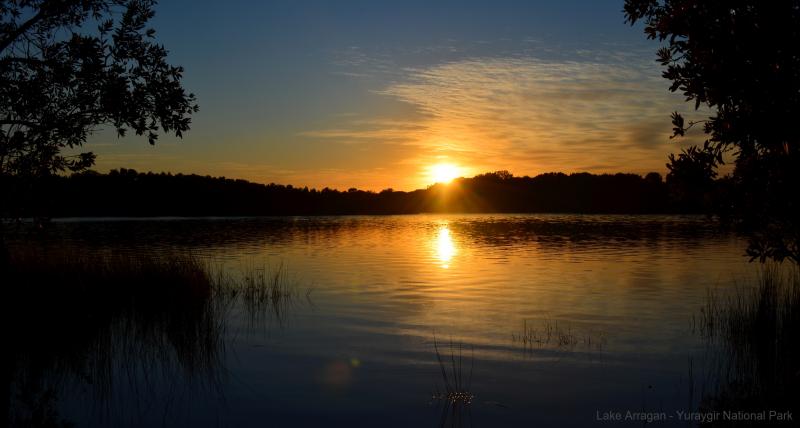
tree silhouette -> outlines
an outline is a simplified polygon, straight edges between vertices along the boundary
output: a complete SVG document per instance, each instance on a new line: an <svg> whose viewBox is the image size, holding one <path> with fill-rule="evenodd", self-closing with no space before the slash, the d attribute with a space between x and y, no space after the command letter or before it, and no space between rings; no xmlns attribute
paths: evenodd
<svg viewBox="0 0 800 428"><path fill-rule="evenodd" d="M795 122L800 114L800 0L626 0L624 10L627 23L644 22L646 37L666 43L657 51L658 60L665 68L662 76L672 81L671 92L680 91L697 109L702 105L712 109L713 115L704 120L686 121L678 111L672 114L674 137L682 137L692 127L701 125L707 136L705 143L670 158L670 175L683 179L693 177L703 183L714 178L718 168L729 156L735 164L731 180L734 189L725 209L735 223L751 233L750 255L757 258L790 259L800 263L797 189L800 182L798 144L800 129Z"/></svg>
<svg viewBox="0 0 800 428"><path fill-rule="evenodd" d="M153 14L155 0L0 0L0 132L0 175L40 177L68 170L79 171L92 166L95 157L91 152L70 156L63 154L64 149L81 146L99 125L113 126L119 136L124 136L128 130L147 137L150 144L154 144L160 131L173 133L180 138L189 128L191 114L197 111L194 96L185 92L180 83L183 69L166 63L167 50L154 41L155 30L146 26Z"/></svg>
<svg viewBox="0 0 800 428"><path fill-rule="evenodd" d="M470 178L459 178L446 185L440 184L408 192L389 189L377 192L355 189L340 190L325 188L320 190L274 184L261 184L219 177L162 173L143 173L124 168L101 175L93 171L49 177L47 186L42 186L31 194L18 194L16 198L31 198L48 202L46 211L56 217L111 216L233 216L290 215L401 214L430 213L623 213L627 214L696 212L697 208L683 201L676 205L671 201L669 188L658 173L650 173L644 178L635 174L576 174L548 173L533 177L516 177L505 171L483 174ZM21 217L31 216L31 206L11 197L8 206L23 207L14 214ZM15 181L17 177L4 177L8 181Z"/></svg>

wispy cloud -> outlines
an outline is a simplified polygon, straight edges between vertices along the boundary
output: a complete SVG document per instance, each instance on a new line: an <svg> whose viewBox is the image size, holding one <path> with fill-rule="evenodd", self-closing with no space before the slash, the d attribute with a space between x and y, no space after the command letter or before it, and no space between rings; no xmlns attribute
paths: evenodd
<svg viewBox="0 0 800 428"><path fill-rule="evenodd" d="M354 46L341 53L341 70L368 76L354 86L353 98L362 102L343 102L341 108L331 111L317 127L298 132L296 128L263 137L229 137L225 144L237 150L208 150L218 142L194 132L186 142L160 141L156 148L134 141L122 143L111 135L83 148L99 152L97 168L101 170L125 166L141 170L187 172L245 178L249 180L346 189L351 186L376 190L388 187L407 190L430 185L429 166L442 162L457 164L465 176L505 168L518 175L533 175L549 171L634 172L665 171L666 155L681 148L670 140L669 112L690 109L681 96L669 93L652 51L642 52L622 46L603 46L601 50L560 49L537 40L529 40L521 48L511 41L481 44L481 53L468 49L447 61L448 43L428 48L433 53L412 63L429 65L403 68L404 55L417 56L419 52L371 55ZM201 142L207 149L196 149Z"/></svg>
<svg viewBox="0 0 800 428"><path fill-rule="evenodd" d="M388 54L367 54L360 46L348 46L348 47L331 52L332 59L331 62L334 67L333 74L341 75L356 78L372 78L378 76L394 76L399 72L399 68L394 60L393 56Z"/></svg>
<svg viewBox="0 0 800 428"><path fill-rule="evenodd" d="M395 142L405 142L421 136L428 131L428 127L423 123L389 119L375 119L371 120L354 120L347 123L345 127L305 131L298 134L304 137L335 139L345 144L362 144L378 142L388 143Z"/></svg>
<svg viewBox="0 0 800 428"><path fill-rule="evenodd" d="M403 144L417 147L412 158L397 160L399 164L422 165L436 159L446 158L470 167L477 172L494 169L509 169L516 173L533 174L547 171L640 172L663 170L667 154L680 149L669 142L669 113L676 109L687 109L681 97L668 92L657 65L647 57L621 52L608 53L587 51L578 53L571 59L541 59L531 56L470 58L422 68L406 69L403 78L380 89L377 93L414 106L418 114L413 118L375 119L347 122L336 128L310 131L305 136L333 139L343 143Z"/></svg>

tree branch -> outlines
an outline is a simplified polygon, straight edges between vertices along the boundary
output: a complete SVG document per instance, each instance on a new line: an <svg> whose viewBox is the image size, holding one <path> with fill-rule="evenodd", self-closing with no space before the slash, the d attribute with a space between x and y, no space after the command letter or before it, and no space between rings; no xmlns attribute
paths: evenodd
<svg viewBox="0 0 800 428"><path fill-rule="evenodd" d="M19 125L26 126L30 128L37 128L39 125L39 123L30 121L22 120L11 119L7 119L5 120L0 120L0 126L5 125Z"/></svg>
<svg viewBox="0 0 800 428"><path fill-rule="evenodd" d="M30 65L40 65L46 62L38 58L28 57L16 57L10 56L8 57L0 58L0 64L19 63Z"/></svg>
<svg viewBox="0 0 800 428"><path fill-rule="evenodd" d="M4 51L7 47L11 45L18 37L26 32L33 26L43 19L46 15L43 7L37 14L17 28L17 29L9 34L0 41L0 52Z"/></svg>

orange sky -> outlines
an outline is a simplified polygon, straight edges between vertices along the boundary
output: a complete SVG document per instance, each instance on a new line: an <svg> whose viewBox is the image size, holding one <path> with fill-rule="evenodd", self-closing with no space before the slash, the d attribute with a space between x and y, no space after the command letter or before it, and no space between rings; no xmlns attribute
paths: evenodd
<svg viewBox="0 0 800 428"><path fill-rule="evenodd" d="M380 25L360 19L361 10L343 8L337 16L315 14L313 8L294 9L292 3L263 5L248 12L265 21L279 15L263 35L252 26L242 26L240 33L213 26L201 34L195 31L202 19L215 20L214 11L198 8L195 24L183 22L181 12L161 5L161 39L170 49L173 62L186 66L185 86L197 95L200 109L183 141L163 135L154 148L134 137L118 139L107 131L98 132L85 147L98 154L97 171L123 167L145 171L194 173L313 187L411 190L432 184L431 167L438 164L452 164L464 177L500 169L531 176L546 172L666 172L667 155L702 137L696 134L679 143L669 140L671 111L692 111L680 95L671 93L654 59L657 44L645 40L640 28L623 25L618 3L604 2L581 3L581 9L535 3L505 7L480 6L480 10L440 10L436 16L409 14L404 20L396 16L402 9L375 6L370 19L380 19ZM240 16L230 22L243 22L251 18ZM195 33L180 31L187 24ZM474 27L478 15L482 26Z"/></svg>

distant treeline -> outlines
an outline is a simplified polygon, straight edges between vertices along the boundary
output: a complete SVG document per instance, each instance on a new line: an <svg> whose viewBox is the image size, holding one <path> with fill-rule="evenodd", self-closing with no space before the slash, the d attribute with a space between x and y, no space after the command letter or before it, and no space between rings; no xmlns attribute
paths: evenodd
<svg viewBox="0 0 800 428"><path fill-rule="evenodd" d="M10 177L0 177L4 191L3 217L126 216L246 216L271 215L397 214L458 212L465 213L491 212L504 213L677 213L698 212L702 210L702 197L688 198L676 191L657 172L642 176L631 174L547 173L533 177L515 177L505 171L493 172L409 192L388 190L376 192L353 189L342 191L325 188L321 190L274 184L258 184L239 179L164 173L140 173L131 169L120 169L104 174L90 171L65 177L55 176L34 181Z"/></svg>

